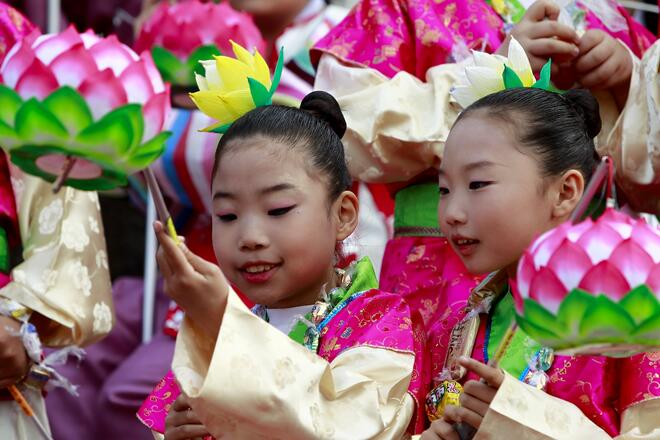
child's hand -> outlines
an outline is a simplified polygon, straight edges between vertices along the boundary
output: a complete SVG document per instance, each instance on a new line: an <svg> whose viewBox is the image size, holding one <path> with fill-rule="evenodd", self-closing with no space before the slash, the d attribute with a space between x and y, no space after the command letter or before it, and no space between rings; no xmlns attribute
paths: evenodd
<svg viewBox="0 0 660 440"><path fill-rule="evenodd" d="M575 59L579 53L579 37L573 29L557 22L560 10L559 6L551 0L539 0L531 5L521 20L510 33L521 45L525 50L530 60L533 72L538 72L551 57L553 61L553 73L557 72L555 65ZM508 51L509 36L505 41L496 53L506 56Z"/></svg>
<svg viewBox="0 0 660 440"><path fill-rule="evenodd" d="M157 255L158 264L165 280L165 292L183 308L185 312L199 328L206 332L208 337L213 338L217 336L226 304L229 289L229 285L219 267L194 254L183 245L177 245L172 238L168 236L161 222L154 222L154 229L160 245Z"/></svg>
<svg viewBox="0 0 660 440"><path fill-rule="evenodd" d="M480 376L485 381L477 381L473 380L466 382L463 388L464 390L460 397L460 407L450 405L446 407L442 418L449 423L466 423L478 429L489 408L490 405L504 379L504 375L503 371L497 368L491 367L470 358L463 358L459 360L461 365Z"/></svg>
<svg viewBox="0 0 660 440"><path fill-rule="evenodd" d="M17 321L8 317L0 316L0 388L5 388L18 382L25 376L29 367L29 359L24 347L22 340L17 335L20 329L21 324Z"/></svg>
<svg viewBox="0 0 660 440"><path fill-rule="evenodd" d="M593 90L602 90L611 89L618 103L622 98L626 102L633 66L631 57L624 45L602 30L593 29L585 32L579 44L580 53L574 64L578 81L583 87Z"/></svg>
<svg viewBox="0 0 660 440"><path fill-rule="evenodd" d="M190 407L188 399L186 395L182 393L176 400L172 406L166 418L165 435L165 440L177 440L200 439L209 435L209 433Z"/></svg>
<svg viewBox="0 0 660 440"><path fill-rule="evenodd" d="M457 432L454 428L454 424L448 422L443 419L440 419L433 422L429 428L421 434L420 440L461 440Z"/></svg>

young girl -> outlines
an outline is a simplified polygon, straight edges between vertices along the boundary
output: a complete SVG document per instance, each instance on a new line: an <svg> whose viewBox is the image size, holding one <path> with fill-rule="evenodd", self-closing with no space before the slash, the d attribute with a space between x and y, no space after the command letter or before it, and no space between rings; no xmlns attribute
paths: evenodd
<svg viewBox="0 0 660 440"><path fill-rule="evenodd" d="M166 438L188 438L210 433L216 437L247 438L288 438L294 432L297 438L372 438L393 439L402 437L407 429L418 431L423 427L423 412L418 407L428 375L424 366L424 341L420 319L399 296L379 291L371 264L365 258L344 273L334 269L338 246L356 227L358 211L357 197L348 190L350 183L341 141L346 126L337 103L327 93L315 92L304 98L300 109L278 106L259 107L237 120L219 141L213 175L213 244L221 270L174 243L157 222L155 229L162 246L157 257L166 282L166 290L186 312L174 357L173 371L194 412L188 411L185 395L175 403L168 419ZM233 284L257 305L251 314L228 285ZM195 424L195 414L203 425Z"/></svg>
<svg viewBox="0 0 660 440"><path fill-rule="evenodd" d="M658 353L646 353L623 359L584 356L578 357L555 356L549 351L539 351L536 344L510 343L499 363L506 372L481 364L493 356L514 316L514 304L507 285L507 277L514 277L519 258L535 237L567 220L579 200L597 162L593 139L602 128L597 101L585 90L572 90L562 95L538 89L513 89L490 95L474 103L461 114L448 137L439 179L441 199L438 210L443 231L469 271L483 275L497 270L499 275L473 291L469 301L473 307L490 297L493 301L485 314L475 318L480 325L475 335L455 328L445 367L466 379L462 366L487 382L468 381L465 385L460 407L448 406L442 419L433 423L422 439L459 439L452 423L465 423L494 438L506 435L518 438L601 438L634 433L636 438L652 438L658 434L657 413L660 401ZM537 358L538 374L525 374L529 359ZM473 344L472 359L459 357L462 348ZM543 389L543 377L548 381L544 392L523 384L522 379ZM521 341L526 338L518 328L512 339Z"/></svg>

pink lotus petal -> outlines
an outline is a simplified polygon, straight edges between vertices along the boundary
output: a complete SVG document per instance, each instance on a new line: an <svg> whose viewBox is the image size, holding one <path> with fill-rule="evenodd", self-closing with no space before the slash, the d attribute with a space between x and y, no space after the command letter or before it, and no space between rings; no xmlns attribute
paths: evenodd
<svg viewBox="0 0 660 440"><path fill-rule="evenodd" d="M147 102L143 108L143 112L145 124L143 138L143 142L147 141L157 134L162 131L165 119L170 109L169 87L167 91L154 96Z"/></svg>
<svg viewBox="0 0 660 440"><path fill-rule="evenodd" d="M631 287L623 276L613 264L608 261L601 261L587 272L580 283L579 287L595 295L600 294L604 294L611 299L615 301L619 300L627 293L631 290Z"/></svg>
<svg viewBox="0 0 660 440"><path fill-rule="evenodd" d="M196 31L196 27L199 23L186 22L179 25L177 34L169 34L165 36L162 41L164 47L170 47L177 57L184 58L188 55L193 52L193 50L202 45L202 41Z"/></svg>
<svg viewBox="0 0 660 440"><path fill-rule="evenodd" d="M52 34L48 35L41 41L35 42L34 49L37 56L44 64L49 65L55 57L75 46L82 43L82 40L73 26L69 26L66 30L58 34Z"/></svg>
<svg viewBox="0 0 660 440"><path fill-rule="evenodd" d="M59 87L57 80L53 74L39 59L35 58L32 63L21 77L15 87L16 92L24 99L35 97L39 99L43 99L49 95Z"/></svg>
<svg viewBox="0 0 660 440"><path fill-rule="evenodd" d="M519 315L522 315L524 311L524 297L521 295L515 280L511 279L509 283L516 311Z"/></svg>
<svg viewBox="0 0 660 440"><path fill-rule="evenodd" d="M566 235L569 239L571 241L575 243L579 240L582 235L592 227L593 221L589 218L577 224L573 225L567 230Z"/></svg>
<svg viewBox="0 0 660 440"><path fill-rule="evenodd" d="M606 223L597 221L592 227L581 236L577 243L586 250L593 264L596 264L608 258L614 249L622 240L621 236L611 227Z"/></svg>
<svg viewBox="0 0 660 440"><path fill-rule="evenodd" d="M155 94L161 93L165 91L165 85L160 74L160 73L154 63L152 56L150 52L143 52L140 56L143 61L146 72L151 82L151 85Z"/></svg>
<svg viewBox="0 0 660 440"><path fill-rule="evenodd" d="M540 238L535 241L531 251L534 257L534 264L537 269L547 264L552 255L565 238L567 232L570 227L570 223L565 223L543 234Z"/></svg>
<svg viewBox="0 0 660 440"><path fill-rule="evenodd" d="M530 298L534 299L551 312L556 314L562 301L568 293L566 288L552 270L547 267L542 267L532 280L530 287Z"/></svg>
<svg viewBox="0 0 660 440"><path fill-rule="evenodd" d="M649 225L645 221L640 220L635 225L631 236L632 240L642 247L652 259L655 264L660 263L660 230Z"/></svg>
<svg viewBox="0 0 660 440"><path fill-rule="evenodd" d="M140 61L129 65L118 78L127 94L128 102L143 104L147 102L154 94L150 79L144 66L144 63Z"/></svg>
<svg viewBox="0 0 660 440"><path fill-rule="evenodd" d="M117 77L132 63L139 59L135 53L117 40L116 36L111 35L91 47L90 52L96 63L99 70L103 70L108 68L112 69L113 73Z"/></svg>
<svg viewBox="0 0 660 440"><path fill-rule="evenodd" d="M613 208L606 208L602 215L598 219L597 221L611 223L622 223L632 225L636 222L628 215L624 213Z"/></svg>
<svg viewBox="0 0 660 440"><path fill-rule="evenodd" d="M34 61L36 57L28 42L25 40L13 46L12 51L8 54L3 63L2 72L4 83L8 86L15 89L16 85L23 74Z"/></svg>
<svg viewBox="0 0 660 440"><path fill-rule="evenodd" d="M585 251L579 246L566 238L557 249L548 262L548 266L556 274L568 291L570 291L577 287L585 274L592 266L591 260Z"/></svg>
<svg viewBox="0 0 660 440"><path fill-rule="evenodd" d="M644 283L648 276L654 265L652 258L647 254L645 250L632 240L628 239L619 244L610 257L609 260L626 279L630 287L634 288Z"/></svg>
<svg viewBox="0 0 660 440"><path fill-rule="evenodd" d="M518 290L522 298L529 298L529 290L532 278L536 272L533 261L533 257L527 252L525 252L519 262L517 272L517 280Z"/></svg>
<svg viewBox="0 0 660 440"><path fill-rule="evenodd" d="M96 120L113 109L127 103L127 96L121 84L110 69L106 69L86 79L80 86L78 90L86 100L89 106L95 120Z"/></svg>
<svg viewBox="0 0 660 440"><path fill-rule="evenodd" d="M93 30L89 29L85 32L80 34L80 37L86 49L90 49L92 46L96 44L102 40L102 38L95 34Z"/></svg>
<svg viewBox="0 0 660 440"><path fill-rule="evenodd" d="M656 264L649 274L645 283L655 295L656 297L660 299L660 264Z"/></svg>
<svg viewBox="0 0 660 440"><path fill-rule="evenodd" d="M80 43L56 57L52 62L50 66L60 85L68 85L77 89L84 79L98 73L96 64L82 43Z"/></svg>

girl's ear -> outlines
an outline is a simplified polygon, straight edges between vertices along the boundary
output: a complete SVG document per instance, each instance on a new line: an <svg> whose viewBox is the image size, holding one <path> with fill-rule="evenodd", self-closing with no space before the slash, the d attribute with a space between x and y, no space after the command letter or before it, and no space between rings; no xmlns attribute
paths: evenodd
<svg viewBox="0 0 660 440"><path fill-rule="evenodd" d="M557 183L557 187L556 198L553 204L552 216L557 219L566 220L576 207L583 194L585 186L585 180L582 174L577 170L573 169L565 172L561 177Z"/></svg>
<svg viewBox="0 0 660 440"><path fill-rule="evenodd" d="M351 191L343 191L333 205L333 215L336 216L337 221L336 234L336 241L340 241L345 239L353 233L357 226L359 209L359 203L356 195Z"/></svg>

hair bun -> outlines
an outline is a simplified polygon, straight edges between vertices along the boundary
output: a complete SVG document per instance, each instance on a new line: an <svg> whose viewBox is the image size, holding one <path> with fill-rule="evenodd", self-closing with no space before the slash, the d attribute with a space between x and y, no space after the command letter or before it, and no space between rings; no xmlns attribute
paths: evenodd
<svg viewBox="0 0 660 440"><path fill-rule="evenodd" d="M580 115L583 119L585 123L587 133L590 138L594 138L600 133L602 125L599 109L599 104L595 97L588 91L584 89L572 89L563 94L563 96Z"/></svg>
<svg viewBox="0 0 660 440"><path fill-rule="evenodd" d="M347 125L338 103L334 97L328 93L323 91L315 91L308 94L301 102L300 109L310 113L316 117L326 122L335 133L342 139L346 131Z"/></svg>

